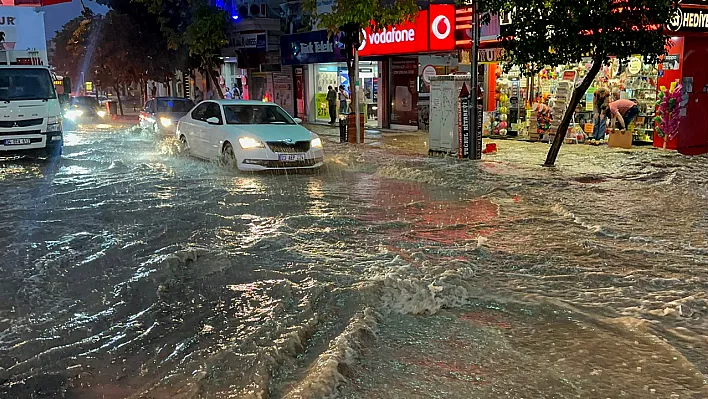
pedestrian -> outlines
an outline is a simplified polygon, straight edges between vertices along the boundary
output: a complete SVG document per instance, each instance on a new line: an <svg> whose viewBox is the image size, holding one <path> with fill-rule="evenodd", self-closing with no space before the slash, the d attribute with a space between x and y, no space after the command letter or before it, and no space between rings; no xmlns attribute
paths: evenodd
<svg viewBox="0 0 708 399"><path fill-rule="evenodd" d="M590 143L594 145L599 145L605 138L607 127L607 117L610 100L609 101L610 93L607 88L599 88L594 94L593 103L594 115L593 137Z"/></svg>
<svg viewBox="0 0 708 399"><path fill-rule="evenodd" d="M195 103L197 103L197 104L203 101L204 100L204 96L203 93L198 86L195 86L194 99Z"/></svg>
<svg viewBox="0 0 708 399"><path fill-rule="evenodd" d="M230 89L231 88L226 87L226 90L224 94L224 99L228 100L232 100L233 99L233 95Z"/></svg>
<svg viewBox="0 0 708 399"><path fill-rule="evenodd" d="M639 107L633 100L621 99L620 100L614 101L609 104L609 113L612 119L611 126L615 127L619 126L622 132L625 132L634 119L639 113Z"/></svg>
<svg viewBox="0 0 708 399"><path fill-rule="evenodd" d="M335 123L336 113L336 109L337 93L331 85L328 88L328 92L326 98L328 105L329 110L330 120L329 124L333 125Z"/></svg>
<svg viewBox="0 0 708 399"><path fill-rule="evenodd" d="M617 89L616 86L612 91L612 100L610 101L616 101L621 99L621 92L618 87Z"/></svg>
<svg viewBox="0 0 708 399"><path fill-rule="evenodd" d="M343 85L340 85L339 88L340 113L344 114L348 114L348 110L347 101L349 100L349 96L345 89Z"/></svg>
<svg viewBox="0 0 708 399"><path fill-rule="evenodd" d="M236 84L233 88L232 92L234 100L235 99L240 99L242 98L242 94L240 89L239 89L237 85Z"/></svg>
<svg viewBox="0 0 708 399"><path fill-rule="evenodd" d="M151 94L152 98L156 98L157 96L157 87L155 82L153 82L151 89Z"/></svg>

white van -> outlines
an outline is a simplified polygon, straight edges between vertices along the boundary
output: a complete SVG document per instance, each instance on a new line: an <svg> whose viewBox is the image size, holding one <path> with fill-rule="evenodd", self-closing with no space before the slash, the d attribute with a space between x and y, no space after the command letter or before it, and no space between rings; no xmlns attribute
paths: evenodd
<svg viewBox="0 0 708 399"><path fill-rule="evenodd" d="M59 97L55 89L52 73L47 67L39 65L24 66L14 65L0 65L0 157L22 155L52 159L61 156L63 144L63 132L61 118L62 110Z"/></svg>

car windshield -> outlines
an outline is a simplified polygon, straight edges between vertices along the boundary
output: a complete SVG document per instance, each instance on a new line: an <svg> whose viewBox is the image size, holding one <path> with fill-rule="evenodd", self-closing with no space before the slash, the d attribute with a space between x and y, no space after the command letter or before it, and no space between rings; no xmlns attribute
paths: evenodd
<svg viewBox="0 0 708 399"><path fill-rule="evenodd" d="M157 112L164 113L187 113L194 107L194 103L190 100L186 99L156 99L157 105Z"/></svg>
<svg viewBox="0 0 708 399"><path fill-rule="evenodd" d="M56 99L57 97L51 76L48 70L43 68L10 68L6 69L0 69L0 101L27 100L41 100Z"/></svg>
<svg viewBox="0 0 708 399"><path fill-rule="evenodd" d="M84 97L74 97L72 100L72 105L76 107L82 107L86 108L91 107L98 107L98 100L94 97L82 96Z"/></svg>
<svg viewBox="0 0 708 399"><path fill-rule="evenodd" d="M225 119L227 124L240 125L257 124L286 124L291 125L295 123L291 117L286 112L276 105L252 105L245 104L241 105L225 105L224 108Z"/></svg>

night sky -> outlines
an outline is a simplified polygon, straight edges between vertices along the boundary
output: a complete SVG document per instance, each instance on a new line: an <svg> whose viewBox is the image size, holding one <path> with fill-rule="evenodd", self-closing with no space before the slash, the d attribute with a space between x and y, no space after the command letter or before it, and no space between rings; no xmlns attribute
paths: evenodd
<svg viewBox="0 0 708 399"><path fill-rule="evenodd" d="M43 8L45 12L45 22L46 36L48 40L54 37L56 31L60 29L68 21L80 15L81 11L81 4L79 0L72 0L72 2L50 6ZM95 2L86 0L85 3L87 7L98 13L105 13L108 9L104 6L96 4Z"/></svg>

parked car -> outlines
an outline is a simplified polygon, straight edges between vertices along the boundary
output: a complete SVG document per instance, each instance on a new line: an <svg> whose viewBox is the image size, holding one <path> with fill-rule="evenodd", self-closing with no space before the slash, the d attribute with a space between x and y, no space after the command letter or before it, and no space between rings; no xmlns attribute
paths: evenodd
<svg viewBox="0 0 708 399"><path fill-rule="evenodd" d="M103 120L107 114L104 108L100 107L99 103L95 96L77 96L71 98L69 105L64 115L66 120L77 124L86 123L97 123Z"/></svg>
<svg viewBox="0 0 708 399"><path fill-rule="evenodd" d="M312 169L322 167L324 158L323 145L320 137L299 125L302 120L292 118L286 111L276 104L259 101L228 100L205 101L196 106L192 111L181 119L177 127L176 136L186 147L190 155L209 160L219 160L224 164L245 171L279 170L286 169Z"/></svg>
<svg viewBox="0 0 708 399"><path fill-rule="evenodd" d="M178 121L188 113L195 105L191 100L183 98L169 97L158 97L147 102L143 110L140 114L140 127L145 129L152 128L156 133L169 134L174 134Z"/></svg>

